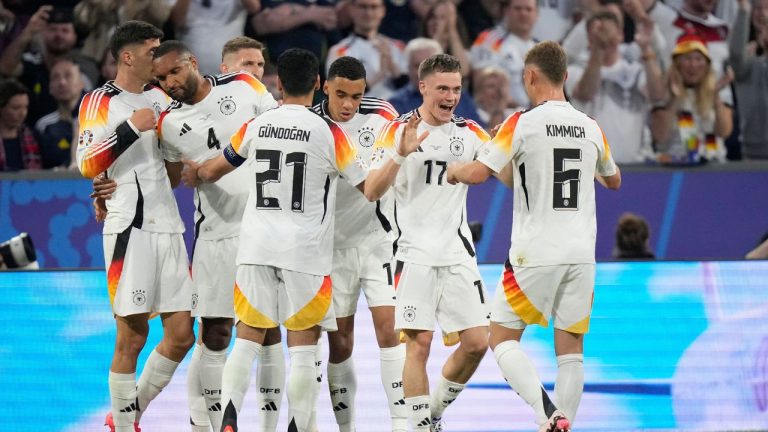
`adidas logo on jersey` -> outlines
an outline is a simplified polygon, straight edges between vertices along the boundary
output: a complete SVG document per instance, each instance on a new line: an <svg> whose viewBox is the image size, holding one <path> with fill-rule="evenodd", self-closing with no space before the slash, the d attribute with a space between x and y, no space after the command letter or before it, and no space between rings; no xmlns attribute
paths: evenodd
<svg viewBox="0 0 768 432"><path fill-rule="evenodd" d="M191 127L188 124L184 123L183 123L179 136L182 136L188 132L191 131Z"/></svg>
<svg viewBox="0 0 768 432"><path fill-rule="evenodd" d="M278 408L274 401L270 401L261 408L262 411L278 411Z"/></svg>

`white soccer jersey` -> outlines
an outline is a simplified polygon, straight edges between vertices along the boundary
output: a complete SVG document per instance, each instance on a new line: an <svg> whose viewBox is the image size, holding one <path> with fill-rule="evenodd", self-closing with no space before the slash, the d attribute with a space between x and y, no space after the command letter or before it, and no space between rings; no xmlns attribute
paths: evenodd
<svg viewBox="0 0 768 432"><path fill-rule="evenodd" d="M130 93L119 88L111 81L86 95L81 102L79 113L79 128L80 132L77 153L77 161L81 172L85 177L92 178L105 171L108 177L116 181L117 189L106 203L108 212L103 231L106 235L123 232L130 225L149 232L182 233L184 229L166 171L161 150L159 146L155 130L139 132L128 121L134 111L146 108L153 109L158 116L168 105L170 98L159 88L149 86L141 93Z"/></svg>
<svg viewBox="0 0 768 432"><path fill-rule="evenodd" d="M306 107L297 105L285 105L264 114L244 125L232 139L224 154L235 167L248 159L247 169L251 172L250 191L242 223L237 264L266 265L299 272L323 276L330 274L332 259L336 181L340 174L350 185L357 185L364 181L367 174L366 166L357 156L357 151L342 128L332 121L316 114Z"/></svg>
<svg viewBox="0 0 768 432"><path fill-rule="evenodd" d="M470 49L470 59L472 63L472 68L476 70L491 66L496 66L506 71L509 76L510 95L519 106L527 107L530 102L525 91L522 79L525 55L536 44L532 39L526 41L507 31L504 25L500 24L483 32L477 38Z"/></svg>
<svg viewBox="0 0 768 432"><path fill-rule="evenodd" d="M376 48L376 44L381 43L388 45L390 54L395 65L399 70L400 74L405 75L408 69L408 61L405 55L404 46L402 41L389 38L383 35L377 35L375 40L371 40L353 33L329 49L326 64L326 72L334 61L340 57L349 56L356 58L362 62L369 77L377 75L382 68L380 51ZM395 92L391 80L383 80L366 90L369 96L387 99Z"/></svg>
<svg viewBox="0 0 768 432"><path fill-rule="evenodd" d="M471 260L475 255L471 234L466 219L466 199L468 187L462 184L450 185L446 180L447 165L459 161L473 161L476 152L484 142L491 138L477 123L454 116L451 122L440 126L432 126L423 121L419 125L417 133L420 137L426 130L430 132L417 151L407 156L401 167L393 184L394 196L394 218L399 233L396 243L396 260L431 266L448 266ZM378 138L371 164L371 169L379 168L388 160L399 145L403 128L412 115L418 115L415 109L387 125Z"/></svg>
<svg viewBox="0 0 768 432"><path fill-rule="evenodd" d="M484 145L478 153L478 160L498 173L510 160L514 161L514 195L512 241L509 257L511 265L525 267L565 264L595 263L596 225L594 175L609 176L616 174L616 168L605 136L595 121L566 102L548 101L530 110L516 113L507 118L493 140Z"/></svg>
<svg viewBox="0 0 768 432"><path fill-rule="evenodd" d="M277 106L276 102L264 85L253 76L245 71L221 75L205 77L212 85L210 93L198 103L191 105L175 102L161 114L158 124L158 133L166 160L175 162L187 159L200 163L219 155L227 145L230 137L237 132L242 125L253 117ZM195 192L195 238L214 240L232 237L239 235L242 217L249 190L250 174L247 169L238 169L212 184L201 184Z"/></svg>
<svg viewBox="0 0 768 432"><path fill-rule="evenodd" d="M562 40L573 26L573 15L577 8L574 0L538 0L538 17L532 31L533 38L538 41L553 40L558 42Z"/></svg>
<svg viewBox="0 0 768 432"><path fill-rule="evenodd" d="M379 242L392 231L390 193L386 195L376 202L370 202L354 187L345 182L339 182L337 189L337 194L335 216L334 249L349 248ZM363 97L357 113L350 121L337 123L347 134L357 149L359 157L364 161L370 161L376 137L386 124L398 116L396 110L388 102L375 98ZM312 108L317 113L330 118L326 100Z"/></svg>

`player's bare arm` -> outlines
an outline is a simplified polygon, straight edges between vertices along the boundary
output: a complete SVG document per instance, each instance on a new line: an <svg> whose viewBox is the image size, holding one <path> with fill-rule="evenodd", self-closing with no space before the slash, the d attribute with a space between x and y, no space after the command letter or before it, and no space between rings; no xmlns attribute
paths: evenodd
<svg viewBox="0 0 768 432"><path fill-rule="evenodd" d="M482 163L476 160L464 163L456 163L449 165L447 173L447 181L451 184L463 183L470 185L479 184L484 182L494 173L491 169Z"/></svg>
<svg viewBox="0 0 768 432"><path fill-rule="evenodd" d="M369 201L376 201L382 197L393 183L399 171L400 166L410 154L417 150L420 145L428 136L429 132L425 132L420 136L417 135L417 129L422 120L420 117L412 116L403 129L401 143L395 150L395 155L380 168L371 170L366 179L364 193L366 197Z"/></svg>
<svg viewBox="0 0 768 432"><path fill-rule="evenodd" d="M181 181L181 175L183 167L184 166L182 162L171 162L166 160L165 165L166 171L169 178L170 182L172 188L176 188Z"/></svg>
<svg viewBox="0 0 768 432"><path fill-rule="evenodd" d="M233 171L236 167L231 164L222 154L212 159L207 160L203 164L199 164L193 161L186 159L182 161L187 169L193 170L195 172L201 183L212 183L217 181L225 175Z"/></svg>
<svg viewBox="0 0 768 432"><path fill-rule="evenodd" d="M618 190L621 185L621 173L619 168L617 165L616 170L616 174L609 176L601 176L596 174L596 178L599 183L603 186L609 189L614 190Z"/></svg>

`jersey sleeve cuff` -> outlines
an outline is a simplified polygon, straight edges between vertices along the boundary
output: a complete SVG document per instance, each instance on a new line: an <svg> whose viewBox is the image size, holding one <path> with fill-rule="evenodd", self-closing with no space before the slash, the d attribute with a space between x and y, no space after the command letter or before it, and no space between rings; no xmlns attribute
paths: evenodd
<svg viewBox="0 0 768 432"><path fill-rule="evenodd" d="M500 173L503 168L503 166L500 167L490 161L486 159L481 155L476 158L477 161L491 169L496 174Z"/></svg>
<svg viewBox="0 0 768 432"><path fill-rule="evenodd" d="M230 143L224 150L223 154L226 160L233 166L238 167L242 165L247 159L238 154L234 149Z"/></svg>

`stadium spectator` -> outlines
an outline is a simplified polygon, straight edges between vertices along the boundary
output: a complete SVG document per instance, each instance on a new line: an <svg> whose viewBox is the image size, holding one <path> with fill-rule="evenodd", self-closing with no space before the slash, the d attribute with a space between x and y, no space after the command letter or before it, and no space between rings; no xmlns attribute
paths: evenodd
<svg viewBox="0 0 768 432"><path fill-rule="evenodd" d="M645 219L633 213L628 212L621 215L616 228L616 244L612 254L614 259L654 259L655 255L651 250L649 244L650 229Z"/></svg>
<svg viewBox="0 0 768 432"><path fill-rule="evenodd" d="M502 0L459 0L457 7L458 14L466 24L469 40L473 41L485 30L492 27L501 20L502 14Z"/></svg>
<svg viewBox="0 0 768 432"><path fill-rule="evenodd" d="M634 42L635 31L639 25L653 27L651 45L663 66L666 59L662 55L668 52L667 43L660 28L656 26L646 11L645 5L642 0L597 0L585 2L589 16L601 11L608 11L614 13L619 19L623 29L623 43L619 46L622 57L631 62L641 61L642 51L638 44ZM565 38L562 44L568 56L569 63L586 60L589 55L589 47L586 26L586 18L575 25ZM669 7L661 3L655 7L668 9Z"/></svg>
<svg viewBox="0 0 768 432"><path fill-rule="evenodd" d="M0 81L0 171L16 171L24 169L41 169L41 164L39 147L30 128L25 123L29 105L29 98L27 89L18 81L11 79Z"/></svg>
<svg viewBox="0 0 768 432"><path fill-rule="evenodd" d="M117 74L117 63L114 57L109 50L106 50L101 60L100 67L100 74L99 87L108 81L114 80Z"/></svg>
<svg viewBox="0 0 768 432"><path fill-rule="evenodd" d="M613 13L604 11L591 16L587 23L590 53L586 64L580 63L569 65L566 88L575 106L594 118L601 124L608 141L612 143L612 153L616 163L639 163L645 160L645 120L652 103L656 103L664 100L664 89L662 83L662 73L655 54L650 45L650 28L642 25L634 38L642 50L642 62L631 62L622 57L619 48L623 39L620 19Z"/></svg>
<svg viewBox="0 0 768 432"><path fill-rule="evenodd" d="M438 42L432 39L424 38L417 38L412 40L406 45L405 52L408 62L408 69L409 83L394 93L389 101L399 113L405 113L417 108L421 104L423 99L419 89L419 80L418 75L419 65L427 58L435 54L442 54L442 49ZM470 94L466 90L462 90L461 96L454 113L457 116L475 120L478 116L474 102Z"/></svg>
<svg viewBox="0 0 768 432"><path fill-rule="evenodd" d="M396 82L401 76L405 75L407 67L403 42L390 38L379 33L380 26L386 12L383 0L351 0L349 12L352 19L353 27L352 33L330 49L326 63L326 71L334 61L340 57L349 56L356 58L364 64L368 78L367 83L367 95L385 99L390 97L396 88Z"/></svg>
<svg viewBox="0 0 768 432"><path fill-rule="evenodd" d="M444 53L452 55L458 59L461 64L462 72L462 77L467 77L471 71L469 60L468 52L466 48L468 41L466 34L466 29L462 20L457 19L457 12L455 4L452 0L438 0L429 10L422 25L422 36L434 39L440 43Z"/></svg>
<svg viewBox="0 0 768 432"><path fill-rule="evenodd" d="M739 103L739 116L741 136L744 157L752 159L761 158L768 158L768 130L766 126L768 122L768 67L768 1L762 0L756 0L752 17L752 21L757 37L757 46L749 50L747 45L750 4L750 0L739 0L739 12L733 27L733 33L730 40L730 64L735 74L735 88Z"/></svg>
<svg viewBox="0 0 768 432"><path fill-rule="evenodd" d="M718 82L710 65L710 56L704 41L695 35L683 35L678 41L673 52L672 65L668 71L667 78L670 101L665 107L654 110L651 116L651 127L660 163L673 163L694 164L706 161L725 162L726 151L723 140L731 134L733 127L732 109L720 99L720 91L729 85L731 74L726 74Z"/></svg>
<svg viewBox="0 0 768 432"><path fill-rule="evenodd" d="M275 63L280 54L291 48L299 48L306 49L314 53L318 58L322 58L326 50L334 41L337 36L337 15L335 7L335 0L319 0L315 1L303 0L261 0L261 11L251 18L251 24L256 34L266 44L270 62Z"/></svg>
<svg viewBox="0 0 768 432"><path fill-rule="evenodd" d="M420 25L424 20L430 8L436 0L385 0L386 14L381 26L381 32L387 36L397 40L408 41L418 36Z"/></svg>
<svg viewBox="0 0 768 432"><path fill-rule="evenodd" d="M246 22L248 15L258 13L261 7L259 0L176 0L170 14L170 20L174 27L176 37L186 45L190 47L194 47L200 72L204 74L214 75L219 73L221 47L229 40L238 36L243 36Z"/></svg>
<svg viewBox="0 0 768 432"><path fill-rule="evenodd" d="M54 111L43 116L35 123L35 128L42 158L42 164L45 169L69 167L72 160L72 150L74 121L78 114L78 109L84 88L79 67L71 57L61 57L51 66L50 89L51 94L58 104L58 108Z"/></svg>
<svg viewBox="0 0 768 432"><path fill-rule="evenodd" d="M579 5L579 0L550 0L546 1L538 1L538 18L532 31L533 38L538 41L549 40L562 41L565 36L574 25L575 21L574 19ZM587 3L583 0L582 3Z"/></svg>
<svg viewBox="0 0 768 432"><path fill-rule="evenodd" d="M81 0L74 9L74 19L78 32L87 34L82 41L81 52L96 61L104 59L104 53L108 51L108 41L116 26L130 20L138 20L147 22L161 29L169 16L173 0L154 1L150 0Z"/></svg>
<svg viewBox="0 0 768 432"><path fill-rule="evenodd" d="M0 58L0 74L16 77L30 90L30 100L28 122L33 125L41 116L55 110L57 103L50 94L49 87L50 67L58 57L69 55L73 57L80 67L81 72L85 75L85 85L89 90L98 80L98 70L94 61L75 51L76 37L71 10L55 9L50 5L40 7L32 17L20 36L7 47ZM32 49L37 35L42 35L42 50Z"/></svg>
<svg viewBox="0 0 768 432"><path fill-rule="evenodd" d="M512 106L519 106L528 107L529 101L523 85L522 76L525 55L535 43L532 38L532 31L538 16L538 6L536 0L510 0L504 5L502 22L480 34L474 42L470 53L473 69L476 71L488 66L497 66L507 71L510 77L510 102Z"/></svg>
<svg viewBox="0 0 768 432"><path fill-rule="evenodd" d="M473 77L473 93L478 115L477 119L482 126L489 130L493 128L500 123L516 110L509 107L509 78L507 74L503 69L493 66L489 66L475 73Z"/></svg>

